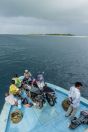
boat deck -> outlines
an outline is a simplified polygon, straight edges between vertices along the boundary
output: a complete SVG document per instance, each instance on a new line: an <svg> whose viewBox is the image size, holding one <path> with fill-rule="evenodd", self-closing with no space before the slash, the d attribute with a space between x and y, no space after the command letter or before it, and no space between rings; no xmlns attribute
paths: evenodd
<svg viewBox="0 0 88 132"><path fill-rule="evenodd" d="M77 128L73 130L72 130L68 128L69 122L69 118L65 117L65 112L61 106L61 102L66 98L66 95L63 93L59 91L56 91L57 101L56 105L53 107L49 106L48 103L45 103L43 108L41 109L35 108L34 106L30 108L23 107L22 110L24 114L23 119L17 124L13 124L10 120L10 115L7 123L6 131L4 132L74 132L72 131L77 132L84 132L88 126L86 125L81 125ZM81 109L82 110L88 109L88 106L81 103L80 108L77 114L78 116ZM17 109L16 107L12 107L10 111L11 112L15 110L16 109Z"/></svg>

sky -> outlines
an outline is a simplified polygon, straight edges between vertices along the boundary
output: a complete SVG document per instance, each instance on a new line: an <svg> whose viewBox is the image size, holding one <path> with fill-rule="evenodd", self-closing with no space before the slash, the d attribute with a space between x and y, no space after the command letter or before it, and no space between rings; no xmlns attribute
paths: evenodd
<svg viewBox="0 0 88 132"><path fill-rule="evenodd" d="M0 0L0 34L28 34L53 33L71 33L77 35L88 35L88 0Z"/></svg>

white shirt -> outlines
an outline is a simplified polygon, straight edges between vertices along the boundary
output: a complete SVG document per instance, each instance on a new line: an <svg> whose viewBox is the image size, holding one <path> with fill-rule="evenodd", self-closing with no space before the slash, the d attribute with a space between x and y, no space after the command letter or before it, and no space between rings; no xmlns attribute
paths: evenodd
<svg viewBox="0 0 88 132"><path fill-rule="evenodd" d="M13 105L15 105L15 102L18 100L11 94L9 95L6 97L5 96L5 101L10 104Z"/></svg>
<svg viewBox="0 0 88 132"><path fill-rule="evenodd" d="M76 86L72 86L69 91L68 96L69 98L73 96L75 87Z"/></svg>
<svg viewBox="0 0 88 132"><path fill-rule="evenodd" d="M69 99L71 96L72 100L72 104L71 105L75 108L79 107L80 103L80 90L78 89L74 86L70 88L69 95L68 93Z"/></svg>

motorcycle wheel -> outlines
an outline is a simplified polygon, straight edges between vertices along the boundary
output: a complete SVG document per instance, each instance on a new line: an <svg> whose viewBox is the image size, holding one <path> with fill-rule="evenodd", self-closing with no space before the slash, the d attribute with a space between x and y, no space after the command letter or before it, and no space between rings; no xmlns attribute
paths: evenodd
<svg viewBox="0 0 88 132"><path fill-rule="evenodd" d="M47 102L48 102L50 106L54 106L56 102L56 100L52 98L47 98Z"/></svg>
<svg viewBox="0 0 88 132"><path fill-rule="evenodd" d="M39 104L39 105L40 110L43 106L43 101L40 101Z"/></svg>

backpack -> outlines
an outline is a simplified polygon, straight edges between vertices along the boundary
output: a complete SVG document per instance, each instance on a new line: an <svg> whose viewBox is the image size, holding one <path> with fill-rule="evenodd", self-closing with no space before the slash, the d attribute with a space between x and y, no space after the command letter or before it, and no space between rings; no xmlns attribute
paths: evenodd
<svg viewBox="0 0 88 132"><path fill-rule="evenodd" d="M73 129L77 127L82 124L88 124L88 110L85 110L80 112L80 116L78 117L79 118L75 117L71 120L71 125L70 123L69 128Z"/></svg>

